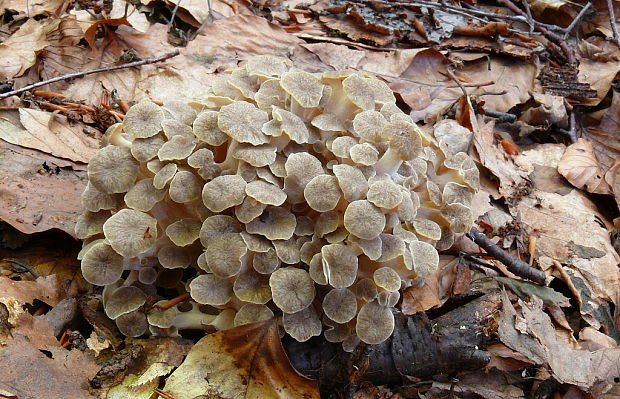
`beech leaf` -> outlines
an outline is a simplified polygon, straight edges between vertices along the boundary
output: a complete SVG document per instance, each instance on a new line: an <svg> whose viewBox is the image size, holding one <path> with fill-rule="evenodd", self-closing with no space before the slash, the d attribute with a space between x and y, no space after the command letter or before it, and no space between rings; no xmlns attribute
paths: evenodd
<svg viewBox="0 0 620 399"><path fill-rule="evenodd" d="M569 146L564 153L558 164L558 172L568 180L573 186L591 193L604 194L610 194L609 187L603 178L604 174L595 155L591 142L580 137L577 142Z"/></svg>

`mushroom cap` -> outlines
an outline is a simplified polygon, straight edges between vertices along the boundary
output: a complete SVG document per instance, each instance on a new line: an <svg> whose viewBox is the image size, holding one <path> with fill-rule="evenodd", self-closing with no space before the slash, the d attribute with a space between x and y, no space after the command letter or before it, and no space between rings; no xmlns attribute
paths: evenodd
<svg viewBox="0 0 620 399"><path fill-rule="evenodd" d="M286 264L296 264L300 262L300 247L301 245L299 241L292 237L287 240L274 240L273 243L274 249L275 247L276 254L281 261Z"/></svg>
<svg viewBox="0 0 620 399"><path fill-rule="evenodd" d="M377 207L387 209L392 209L399 205L402 201L402 195L399 186L390 179L385 179L383 180L378 180L371 184L367 194L367 200Z"/></svg>
<svg viewBox="0 0 620 399"><path fill-rule="evenodd" d="M418 236L427 239L436 241L441 238L441 227L436 223L431 220L427 219L415 219L412 224L415 231Z"/></svg>
<svg viewBox="0 0 620 399"><path fill-rule="evenodd" d="M106 238L114 250L121 255L125 257L131 257L136 256L146 251L151 248L157 239L157 219L143 212L129 209L123 209L110 217L103 225L103 230Z"/></svg>
<svg viewBox="0 0 620 399"><path fill-rule="evenodd" d="M190 218L183 218L185 219L180 219L172 223L166 227L165 232L166 236L177 246L182 247L189 245L196 241L199 237L202 225L202 224L199 220Z"/></svg>
<svg viewBox="0 0 620 399"><path fill-rule="evenodd" d="M161 131L161 123L164 119L164 112L159 106L149 101L143 101L131 107L123 120L123 130L134 139L139 138L145 138L154 136Z"/></svg>
<svg viewBox="0 0 620 399"><path fill-rule="evenodd" d="M318 238L322 238L326 235L335 231L340 227L342 220L341 221L342 215L334 211L329 211L320 214L315 224L315 234Z"/></svg>
<svg viewBox="0 0 620 399"><path fill-rule="evenodd" d="M401 287L401 278L399 274L393 268L389 267L382 267L375 270L373 274L373 279L376 285L390 292L398 291Z"/></svg>
<svg viewBox="0 0 620 399"><path fill-rule="evenodd" d="M159 308L158 306L166 302L166 300L161 300L156 303L147 315L147 319L149 324L160 328L170 328L173 324L174 318L180 313L176 306L164 310Z"/></svg>
<svg viewBox="0 0 620 399"><path fill-rule="evenodd" d="M285 267L277 270L272 273L269 279L269 284L271 288L274 303L285 313L296 313L310 306L315 296L315 288L313 280L305 270L293 267Z"/></svg>
<svg viewBox="0 0 620 399"><path fill-rule="evenodd" d="M188 267L192 261L190 255L186 249L172 245L171 245L161 247L157 254L158 260L162 267L169 269L184 268Z"/></svg>
<svg viewBox="0 0 620 399"><path fill-rule="evenodd" d="M175 100L166 101L163 107L164 112L175 120L186 125L190 126L196 117L196 111L187 103L183 101Z"/></svg>
<svg viewBox="0 0 620 399"><path fill-rule="evenodd" d="M394 329L394 317L389 307L382 306L375 301L364 304L358 313L356 327L356 332L361 341L373 345L381 343L391 336Z"/></svg>
<svg viewBox="0 0 620 399"><path fill-rule="evenodd" d="M257 272L263 274L271 274L280 267L281 262L276 253L274 248L262 253L258 253L254 254L253 261L253 269Z"/></svg>
<svg viewBox="0 0 620 399"><path fill-rule="evenodd" d="M298 70L290 71L283 74L280 81L280 84L285 91L290 94L293 99L302 107L307 108L318 107L323 94L324 86L317 77L310 73Z"/></svg>
<svg viewBox="0 0 620 399"><path fill-rule="evenodd" d="M322 325L316 311L313 306L308 306L308 307L300 311L293 313L284 313L282 319L284 330L292 337L299 342L304 342L315 336L320 336L322 329Z"/></svg>
<svg viewBox="0 0 620 399"><path fill-rule="evenodd" d="M241 232L242 237L247 246L250 251L261 253L267 252L268 250L273 249L271 242L263 236L250 234L246 232Z"/></svg>
<svg viewBox="0 0 620 399"><path fill-rule="evenodd" d="M362 144L357 144L351 147L349 151L351 160L357 164L368 166L374 165L378 160L379 152L376 147L369 143L360 143Z"/></svg>
<svg viewBox="0 0 620 399"><path fill-rule="evenodd" d="M208 248L209 245L212 239L217 236L226 233L237 233L241 232L241 226L235 218L227 215L214 215L206 218L202 224L199 235L200 240L203 247Z"/></svg>
<svg viewBox="0 0 620 399"><path fill-rule="evenodd" d="M327 285L328 281L326 273L326 269L323 266L322 255L319 251L318 253L314 254L309 262L308 272L311 277L314 281L316 283L320 285Z"/></svg>
<svg viewBox="0 0 620 399"><path fill-rule="evenodd" d="M268 206L260 216L246 224L246 232L253 234L259 234L264 236L270 240L286 240L292 237L296 226L296 220L295 215L288 210L284 208Z"/></svg>
<svg viewBox="0 0 620 399"><path fill-rule="evenodd" d="M289 201L294 204L304 202L304 190L307 184L315 177L324 173L321 161L314 156L306 152L297 153L290 154L286 160L285 165L286 176L284 182L284 191L287 193Z"/></svg>
<svg viewBox="0 0 620 399"><path fill-rule="evenodd" d="M156 157L160 148L161 148L165 141L160 135L157 135L152 137L141 139L134 139L131 143L131 152L135 159L140 162L147 162Z"/></svg>
<svg viewBox="0 0 620 399"><path fill-rule="evenodd" d="M340 200L342 194L338 182L337 178L331 175L322 174L316 176L310 180L304 189L304 196L309 206L313 209L319 212L325 212L333 210L337 205Z"/></svg>
<svg viewBox="0 0 620 399"><path fill-rule="evenodd" d="M293 142L302 144L308 142L310 138L310 133L304 121L298 116L281 108L274 106L272 109L272 114L275 120L279 122L280 132L286 134ZM275 135L279 136L280 134Z"/></svg>
<svg viewBox="0 0 620 399"><path fill-rule="evenodd" d="M80 197L81 204L84 209L91 212L96 212L100 210L107 210L117 208L119 208L121 200L118 195L105 193L99 190L89 182L88 182L84 191Z"/></svg>
<svg viewBox="0 0 620 399"><path fill-rule="evenodd" d="M405 251L405 265L411 270L415 271L418 279L423 281L425 279L437 270L439 263L439 256L437 250L431 245L425 242L419 241L413 241L408 244L409 251Z"/></svg>
<svg viewBox="0 0 620 399"><path fill-rule="evenodd" d="M343 80L343 87L348 99L363 110L375 110L376 104L395 103L396 99L392 91L386 83L375 78L364 77L359 74L353 74Z"/></svg>
<svg viewBox="0 0 620 399"><path fill-rule="evenodd" d="M170 183L169 191L170 199L175 202L180 203L185 203L193 201L201 197L201 192L203 187L200 181L191 171L181 170L176 173Z"/></svg>
<svg viewBox="0 0 620 399"><path fill-rule="evenodd" d="M260 180L256 180L247 184L245 190L248 196L263 204L268 205L281 206L286 200L287 196L284 191L275 185Z"/></svg>
<svg viewBox="0 0 620 399"><path fill-rule="evenodd" d="M104 223L110 215L111 212L103 210L98 212L85 212L79 216L76 222L75 228L76 236L80 239L84 239L98 234L103 233L103 225Z"/></svg>
<svg viewBox="0 0 620 399"><path fill-rule="evenodd" d="M221 277L231 277L237 274L241 268L241 259L247 252L247 246L239 233L225 233L216 236L210 239L209 244L205 251L206 263L213 273Z"/></svg>
<svg viewBox="0 0 620 399"><path fill-rule="evenodd" d="M132 156L130 148L113 146L108 146L99 150L90 160L88 166L88 174L89 182L98 190L107 194L127 192L133 186L138 174L138 169L139 165L135 158Z"/></svg>
<svg viewBox="0 0 620 399"><path fill-rule="evenodd" d="M123 272L123 257L117 253L104 241L101 241L92 245L84 254L81 261L81 266L82 274L85 280L92 284L103 286L111 284L119 280Z"/></svg>
<svg viewBox="0 0 620 399"><path fill-rule="evenodd" d="M186 159L189 155L190 156L196 147L196 138L183 135L175 135L168 141L163 144L158 150L157 155L160 161L169 161Z"/></svg>
<svg viewBox="0 0 620 399"><path fill-rule="evenodd" d="M218 306L226 304L233 296L232 284L229 279L212 274L207 274L203 275L200 275L191 281L189 285L190 293L191 296L197 303L202 304Z"/></svg>
<svg viewBox="0 0 620 399"><path fill-rule="evenodd" d="M162 129L166 138L170 139L178 135L188 137L194 139L195 137L191 127L179 121L172 119L167 119L161 122Z"/></svg>
<svg viewBox="0 0 620 399"><path fill-rule="evenodd" d="M271 319L274 315L273 311L266 306L261 304L245 304L239 309L235 315L234 322L234 326L237 326L254 322L260 321Z"/></svg>
<svg viewBox="0 0 620 399"><path fill-rule="evenodd" d="M165 189L158 189L154 187L154 182L153 178L147 178L139 181L125 194L124 199L127 206L132 209L144 212L147 212L151 210L155 204L163 199L166 193Z"/></svg>
<svg viewBox="0 0 620 399"><path fill-rule="evenodd" d="M354 288L357 297L361 299L366 302L371 302L377 297L378 293L378 288L373 279L369 278L365 278L358 281Z"/></svg>
<svg viewBox="0 0 620 399"><path fill-rule="evenodd" d="M151 285L156 281L158 273L156 269L153 267L141 267L138 272L138 281L143 284L147 285Z"/></svg>
<svg viewBox="0 0 620 399"><path fill-rule="evenodd" d="M223 132L222 132L218 126L218 111L202 111L196 118L193 123L193 134L200 140L208 144L216 147L222 145L228 140L228 136Z"/></svg>
<svg viewBox="0 0 620 399"><path fill-rule="evenodd" d="M354 252L349 247L339 243L337 244L331 244L323 246L321 250L323 269L329 284L335 288L345 288L351 286L356 280L358 268L358 259Z"/></svg>
<svg viewBox="0 0 620 399"><path fill-rule="evenodd" d="M228 208L241 204L246 196L245 190L247 182L241 176L237 175L226 175L219 176L208 182L204 186L202 192L203 201L206 207L213 212L220 212Z"/></svg>
<svg viewBox="0 0 620 399"><path fill-rule="evenodd" d="M136 310L128 313L123 314L119 316L114 320L120 332L124 335L128 337L138 337L146 333L148 329L149 324L148 324L146 315L142 312Z"/></svg>
<svg viewBox="0 0 620 399"><path fill-rule="evenodd" d="M321 130L326 131L336 131L343 132L347 130L345 126L338 116L334 114L328 113L323 113L318 115L311 121L311 125Z"/></svg>
<svg viewBox="0 0 620 399"><path fill-rule="evenodd" d="M233 290L237 298L242 301L257 304L265 304L270 301L272 297L271 290L269 283L269 276L257 273L256 271L250 269L240 273L237 277L233 285Z"/></svg>
<svg viewBox="0 0 620 399"><path fill-rule="evenodd" d="M115 319L122 315L138 309L146 303L146 295L140 288L133 286L121 286L112 292L104 307L106 315L111 319Z"/></svg>
<svg viewBox="0 0 620 399"><path fill-rule="evenodd" d="M273 145L267 144L257 146L249 144L239 144L234 150L233 157L243 161L255 167L263 167L275 162L277 147Z"/></svg>
<svg viewBox="0 0 620 399"><path fill-rule="evenodd" d="M362 199L365 197L368 190L368 183L362 171L357 167L345 164L333 165L333 171L338 180L338 183L343 193L346 200L350 202Z"/></svg>
<svg viewBox="0 0 620 399"><path fill-rule="evenodd" d="M358 200L350 203L344 213L344 225L349 232L357 237L368 240L376 237L383 232L386 222L385 216L381 211L381 210L367 200Z"/></svg>
<svg viewBox="0 0 620 399"><path fill-rule="evenodd" d="M268 55L259 55L253 57L248 60L246 67L249 75L264 78L275 77L279 77L287 71L291 64L289 60L285 58Z"/></svg>
<svg viewBox="0 0 620 399"><path fill-rule="evenodd" d="M351 148L358 144L358 140L353 137L349 136L339 136L334 139L331 143L330 149L333 154L338 157L347 159L350 158L350 152Z"/></svg>
<svg viewBox="0 0 620 399"><path fill-rule="evenodd" d="M325 296L322 304L325 315L334 321L341 324L346 323L353 319L357 313L357 299L355 294L348 289L344 288L340 289L334 289L328 292Z"/></svg>
<svg viewBox="0 0 620 399"><path fill-rule="evenodd" d="M265 111L258 109L255 105L245 101L235 101L234 103L222 107L218 115L218 127L226 134L236 141L243 143L249 143L253 145L258 145L268 143L269 139L261 130L262 126L269 121L268 115Z"/></svg>
<svg viewBox="0 0 620 399"><path fill-rule="evenodd" d="M364 140L373 143L377 143L389 139L382 134L384 126L388 123L386 119L381 113L374 110L367 110L356 114L353 120L353 129L356 134Z"/></svg>

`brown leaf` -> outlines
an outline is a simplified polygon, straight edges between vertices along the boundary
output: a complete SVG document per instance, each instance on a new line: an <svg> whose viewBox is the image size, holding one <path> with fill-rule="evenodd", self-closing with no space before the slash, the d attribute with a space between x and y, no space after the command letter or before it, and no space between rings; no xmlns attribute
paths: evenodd
<svg viewBox="0 0 620 399"><path fill-rule="evenodd" d="M15 281L0 275L0 298L13 298L23 304L32 304L35 298L51 306L55 306L64 296L57 275L49 275L51 276L40 277L35 281Z"/></svg>
<svg viewBox="0 0 620 399"><path fill-rule="evenodd" d="M596 98L589 99L584 102L587 105L597 105L606 95L610 87L611 83L620 69L620 64L617 60L620 56L620 51L613 41L606 41L605 38L594 36L588 39L588 42L598 47L603 52L608 54L609 60L601 61L600 57L588 58L588 54L582 54L579 60L579 72L578 76L579 82L590 84L591 88L596 90L597 94Z"/></svg>
<svg viewBox="0 0 620 399"><path fill-rule="evenodd" d="M36 62L37 53L43 49L48 43L46 38L46 34L50 29L51 24L33 19L28 19L19 29L19 30L0 44L0 78L5 79L9 79L21 75Z"/></svg>
<svg viewBox="0 0 620 399"><path fill-rule="evenodd" d="M558 172L566 178L573 186L591 193L604 194L611 194L610 188L603 178L604 176L595 154L591 143L587 140L583 138L579 138L577 142L569 146L564 153L558 164Z"/></svg>
<svg viewBox="0 0 620 399"><path fill-rule="evenodd" d="M620 136L618 132L620 129L620 93L614 90L611 106L607 108L598 126L587 128L584 132L584 137L591 142L596 156L605 172L613 166L614 162L620 158Z"/></svg>
<svg viewBox="0 0 620 399"><path fill-rule="evenodd" d="M190 399L200 395L219 397L255 399L290 398L319 399L319 393L316 381L308 379L299 374L290 364L281 344L275 319L247 324L231 329L218 332L204 337L191 349L182 365L169 377L163 390L178 399Z"/></svg>
<svg viewBox="0 0 620 399"><path fill-rule="evenodd" d="M42 14L52 14L59 10L65 3L65 0L0 0L0 9L7 9L15 11L22 15L24 14L30 17Z"/></svg>
<svg viewBox="0 0 620 399"><path fill-rule="evenodd" d="M452 256L445 255L441 255L438 270L427 278L422 286L411 286L404 291L401 307L402 312L406 315L410 315L428 310L444 304L452 294L452 288L456 278L459 259Z"/></svg>

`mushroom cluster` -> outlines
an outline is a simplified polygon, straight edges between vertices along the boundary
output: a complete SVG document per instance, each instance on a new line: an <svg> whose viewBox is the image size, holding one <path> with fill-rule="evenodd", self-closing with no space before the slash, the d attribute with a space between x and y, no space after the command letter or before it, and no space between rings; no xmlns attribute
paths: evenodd
<svg viewBox="0 0 620 399"><path fill-rule="evenodd" d="M80 256L83 275L88 282L105 287L102 294L105 312L127 336L178 334L178 330L196 328L221 329L278 316L284 331L300 342L321 334L351 351L358 343L377 344L389 338L394 328L393 312L405 287L420 283L438 268L438 250L447 249L472 226L471 200L479 184L478 170L467 153L471 133L453 121L439 122L430 133L419 128L396 104L396 98L386 83L367 73L352 71L310 73L293 68L287 59L262 55L248 60L244 66L222 74L202 101L165 103L163 107L147 101L134 105L121 123L108 128L105 145L88 164L88 185L81 198L85 211L76 224L77 236L85 241ZM158 306L172 298L184 295L190 299L176 306Z"/></svg>

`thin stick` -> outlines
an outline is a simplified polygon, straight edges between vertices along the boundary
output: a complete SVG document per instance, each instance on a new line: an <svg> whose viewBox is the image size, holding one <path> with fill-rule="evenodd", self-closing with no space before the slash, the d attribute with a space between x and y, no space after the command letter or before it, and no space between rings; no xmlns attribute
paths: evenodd
<svg viewBox="0 0 620 399"><path fill-rule="evenodd" d="M535 25L534 21L528 1L527 0L522 2L524 6L526 13L528 21L529 29L529 34L531 35L533 34L535 29Z"/></svg>
<svg viewBox="0 0 620 399"><path fill-rule="evenodd" d="M168 30L169 32L171 28L177 12L182 0L178 0L174 8L170 19L168 23Z"/></svg>
<svg viewBox="0 0 620 399"><path fill-rule="evenodd" d="M452 79L459 87L463 93L466 98L468 97L468 94L465 88L456 76L453 71L451 67L447 67L446 70L448 74Z"/></svg>
<svg viewBox="0 0 620 399"><path fill-rule="evenodd" d="M607 4L609 15L610 23L613 34L614 39L618 47L620 47L620 36L616 22L615 14L612 0L607 0Z"/></svg>
<svg viewBox="0 0 620 399"><path fill-rule="evenodd" d="M77 78L92 74L103 72L107 72L122 69L134 67L163 61L178 55L180 51L176 50L175 51L156 57L133 62L125 64L100 68L67 74L29 85L16 90L0 94L0 99L2 99L18 94L31 90L35 88L67 79Z"/></svg>
<svg viewBox="0 0 620 399"><path fill-rule="evenodd" d="M162 310L166 310L186 300L190 297L190 293L184 293L170 300L159 305L155 305L154 307L159 309Z"/></svg>
<svg viewBox="0 0 620 399"><path fill-rule="evenodd" d="M583 18L587 11L591 6L591 2L588 2L581 10L571 23L565 30L565 32L563 36L563 40L567 39L570 33L581 19Z"/></svg>
<svg viewBox="0 0 620 399"><path fill-rule="evenodd" d="M476 227L473 227L467 235L469 239L485 250L489 254L506 266L509 271L520 277L525 278L540 284L544 285L546 277L544 272L531 267L526 263L513 257L494 243L483 234L478 231Z"/></svg>

